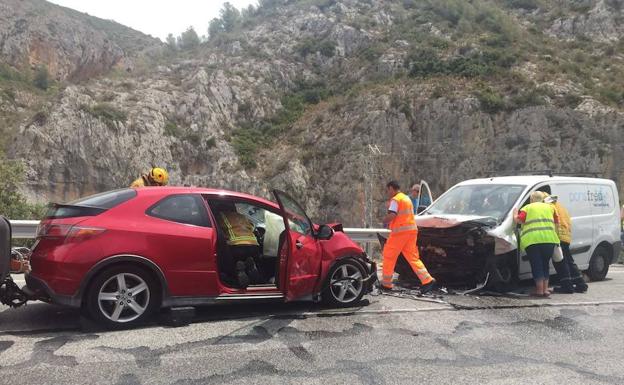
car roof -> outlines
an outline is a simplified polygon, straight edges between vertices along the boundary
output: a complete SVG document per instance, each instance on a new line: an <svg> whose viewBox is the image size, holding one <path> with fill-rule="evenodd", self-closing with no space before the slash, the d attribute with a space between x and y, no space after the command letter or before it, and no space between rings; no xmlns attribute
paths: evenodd
<svg viewBox="0 0 624 385"><path fill-rule="evenodd" d="M464 181L457 184L458 185L483 184L498 184L521 185L525 185L532 186L540 183L549 182L566 182L589 183L614 184L613 180L596 178L576 177L559 176L539 175L524 175L520 176L506 176L485 178L473 179Z"/></svg>
<svg viewBox="0 0 624 385"><path fill-rule="evenodd" d="M231 191L222 189L217 189L201 187L164 186L148 186L136 188L137 194L141 196L163 196L175 194L196 194L209 195L250 200L273 207L279 207L276 203L260 197L244 193Z"/></svg>

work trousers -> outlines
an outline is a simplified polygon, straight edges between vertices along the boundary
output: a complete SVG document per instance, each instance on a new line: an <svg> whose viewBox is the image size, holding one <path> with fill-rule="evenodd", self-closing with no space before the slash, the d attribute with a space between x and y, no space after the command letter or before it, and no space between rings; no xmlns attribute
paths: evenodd
<svg viewBox="0 0 624 385"><path fill-rule="evenodd" d="M417 246L417 231L405 231L391 234L385 244L383 251L383 270L382 285L386 288L393 288L392 280L394 271L398 256L402 253L408 263L423 285L430 283L433 279L427 270L420 258Z"/></svg>
<svg viewBox="0 0 624 385"><path fill-rule="evenodd" d="M575 262L571 254L570 248L570 244L565 242L560 242L564 259L560 262L553 262L553 265L557 273L561 286L565 288L568 288L575 284L578 284L582 286L585 284L582 275Z"/></svg>

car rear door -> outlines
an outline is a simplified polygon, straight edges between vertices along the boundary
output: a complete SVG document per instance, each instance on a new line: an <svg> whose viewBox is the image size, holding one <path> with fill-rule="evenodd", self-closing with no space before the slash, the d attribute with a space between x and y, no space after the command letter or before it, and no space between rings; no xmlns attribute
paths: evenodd
<svg viewBox="0 0 624 385"><path fill-rule="evenodd" d="M282 211L286 228L286 238L284 246L288 252L281 254L281 269L283 278L282 285L286 299L290 301L312 294L315 287L320 277L321 267L321 250L314 234L313 224L301 206L287 194L278 190L274 190L274 194Z"/></svg>

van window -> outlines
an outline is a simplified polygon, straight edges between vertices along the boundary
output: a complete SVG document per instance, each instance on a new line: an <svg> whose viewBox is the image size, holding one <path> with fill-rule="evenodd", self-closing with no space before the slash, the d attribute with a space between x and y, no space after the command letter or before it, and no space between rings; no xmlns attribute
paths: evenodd
<svg viewBox="0 0 624 385"><path fill-rule="evenodd" d="M443 195L431 206L424 213L434 215L444 214L491 217L501 222L527 186L521 185L514 185L476 184L470 185L456 186Z"/></svg>

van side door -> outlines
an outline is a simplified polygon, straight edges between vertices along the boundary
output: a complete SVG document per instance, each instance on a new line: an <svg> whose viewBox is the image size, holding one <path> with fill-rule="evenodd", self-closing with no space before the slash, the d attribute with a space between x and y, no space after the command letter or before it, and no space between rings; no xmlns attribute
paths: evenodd
<svg viewBox="0 0 624 385"><path fill-rule="evenodd" d="M571 253L580 269L582 270L587 269L594 241L594 227L592 210L588 196L588 185L581 183L570 183L560 182L551 184L552 194L557 196L560 203L569 211L572 222L572 241L570 247Z"/></svg>

